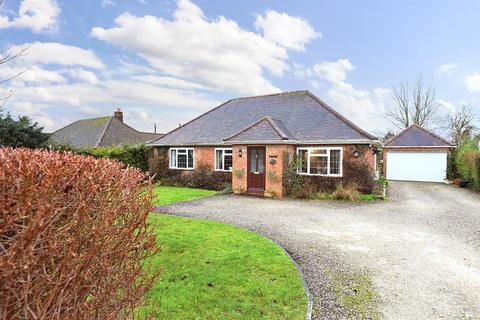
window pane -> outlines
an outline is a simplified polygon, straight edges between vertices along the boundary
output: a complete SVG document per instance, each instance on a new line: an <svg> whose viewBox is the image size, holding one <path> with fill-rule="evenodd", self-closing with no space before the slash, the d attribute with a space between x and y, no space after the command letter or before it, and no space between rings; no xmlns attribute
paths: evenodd
<svg viewBox="0 0 480 320"><path fill-rule="evenodd" d="M185 154L178 154L177 157L177 162L178 168L187 168L187 155Z"/></svg>
<svg viewBox="0 0 480 320"><path fill-rule="evenodd" d="M310 157L310 173L313 174L327 174L328 157L323 157L313 156L315 157Z"/></svg>
<svg viewBox="0 0 480 320"><path fill-rule="evenodd" d="M312 150L311 150L310 154L313 155L327 155L327 150L323 149L314 149Z"/></svg>
<svg viewBox="0 0 480 320"><path fill-rule="evenodd" d="M186 152L187 154L186 149L179 149L177 150L179 154L186 154Z"/></svg>
<svg viewBox="0 0 480 320"><path fill-rule="evenodd" d="M331 150L330 153L330 174L340 174L340 150Z"/></svg>
<svg viewBox="0 0 480 320"><path fill-rule="evenodd" d="M188 150L188 164L187 168L193 168L193 150Z"/></svg>
<svg viewBox="0 0 480 320"><path fill-rule="evenodd" d="M177 150L173 149L172 148L170 157L171 161L171 167L175 168L177 163L176 152L176 151Z"/></svg>
<svg viewBox="0 0 480 320"><path fill-rule="evenodd" d="M222 159L222 150L216 150L216 167L214 167L218 170L222 170L223 166Z"/></svg>
<svg viewBox="0 0 480 320"><path fill-rule="evenodd" d="M308 157L307 159L308 154L307 150L299 150L298 153L298 155L300 163L299 172L303 173L307 173L307 165Z"/></svg>
<svg viewBox="0 0 480 320"><path fill-rule="evenodd" d="M227 154L232 154L232 149L228 149L224 150L224 153Z"/></svg>
<svg viewBox="0 0 480 320"><path fill-rule="evenodd" d="M257 171L256 164L256 150L251 150L249 151L250 155L250 172L255 172Z"/></svg>
<svg viewBox="0 0 480 320"><path fill-rule="evenodd" d="M233 158L231 154L230 155L226 154L224 158L224 170L230 171L232 170Z"/></svg>
<svg viewBox="0 0 480 320"><path fill-rule="evenodd" d="M258 172L264 173L264 152L259 150L258 152L257 150L258 160Z"/></svg>

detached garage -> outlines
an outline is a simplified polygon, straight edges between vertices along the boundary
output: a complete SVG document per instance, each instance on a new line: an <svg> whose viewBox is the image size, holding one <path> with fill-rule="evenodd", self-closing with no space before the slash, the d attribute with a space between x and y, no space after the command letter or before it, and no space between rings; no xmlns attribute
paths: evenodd
<svg viewBox="0 0 480 320"><path fill-rule="evenodd" d="M389 180L419 181L432 182L442 182L446 179L447 161L447 156L450 149L454 147L451 143L431 132L417 125L412 125L389 140L385 143L383 156L384 164L384 176Z"/></svg>

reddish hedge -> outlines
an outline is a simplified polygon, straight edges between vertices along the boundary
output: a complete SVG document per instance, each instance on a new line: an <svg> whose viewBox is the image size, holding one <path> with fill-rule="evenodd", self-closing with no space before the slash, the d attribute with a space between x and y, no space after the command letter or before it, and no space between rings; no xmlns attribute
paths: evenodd
<svg viewBox="0 0 480 320"><path fill-rule="evenodd" d="M138 169L124 168L123 164L105 159L99 160L74 154L25 149L2 148L0 152L0 319L108 319L133 318L137 309L145 302L144 295L158 277L158 271L145 269L141 262L157 252L153 230L147 226L147 219L154 196L151 183Z"/></svg>

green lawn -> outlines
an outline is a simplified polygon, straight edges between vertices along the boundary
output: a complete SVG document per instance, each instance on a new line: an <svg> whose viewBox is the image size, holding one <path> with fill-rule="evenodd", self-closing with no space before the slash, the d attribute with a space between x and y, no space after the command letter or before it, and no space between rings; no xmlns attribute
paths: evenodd
<svg viewBox="0 0 480 320"><path fill-rule="evenodd" d="M157 240L162 250L160 254L149 262L161 266L163 271L160 280L149 293L150 301L158 307L158 314L155 318L166 319L304 319L307 305L307 299L301 278L293 263L275 243L252 232L233 226L216 222L183 218L153 213L150 219L158 234Z"/></svg>
<svg viewBox="0 0 480 320"><path fill-rule="evenodd" d="M155 191L158 196L155 203L157 206L166 205L178 202L187 201L200 198L215 195L217 191L179 187L159 186L158 185L155 187Z"/></svg>

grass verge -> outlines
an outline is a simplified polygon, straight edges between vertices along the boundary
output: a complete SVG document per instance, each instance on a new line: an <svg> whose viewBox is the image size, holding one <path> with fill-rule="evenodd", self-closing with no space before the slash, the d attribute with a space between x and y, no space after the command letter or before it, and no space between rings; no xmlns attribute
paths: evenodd
<svg viewBox="0 0 480 320"><path fill-rule="evenodd" d="M150 302L158 308L156 318L171 319L304 319L308 301L305 292L302 281L296 268L280 247L271 241L252 232L229 225L215 222L152 214L150 221L157 232L157 240L162 250L160 254L147 262L159 265L163 270L160 280L149 293Z"/></svg>
<svg viewBox="0 0 480 320"><path fill-rule="evenodd" d="M166 205L178 202L188 201L214 195L218 193L216 191L200 189L188 188L182 187L178 187L162 186L158 185L154 187L157 195L157 198L154 204L158 206Z"/></svg>

